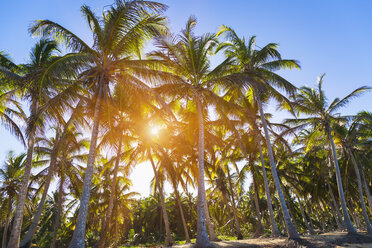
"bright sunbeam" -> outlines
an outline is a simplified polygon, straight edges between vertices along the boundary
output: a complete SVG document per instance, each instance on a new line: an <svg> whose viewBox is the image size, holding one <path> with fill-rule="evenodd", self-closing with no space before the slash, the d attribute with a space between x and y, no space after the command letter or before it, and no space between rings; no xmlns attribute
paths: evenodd
<svg viewBox="0 0 372 248"><path fill-rule="evenodd" d="M152 128L151 126L150 133L153 135L157 135L159 132L159 127L157 126L153 126Z"/></svg>

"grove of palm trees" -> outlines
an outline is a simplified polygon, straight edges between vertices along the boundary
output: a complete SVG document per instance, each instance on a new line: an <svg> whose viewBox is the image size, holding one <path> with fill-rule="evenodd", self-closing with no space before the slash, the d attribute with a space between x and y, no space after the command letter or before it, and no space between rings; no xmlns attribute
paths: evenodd
<svg viewBox="0 0 372 248"><path fill-rule="evenodd" d="M1 128L12 135L25 148L19 154L8 145L6 159L0 162L0 236L2 248L50 247L54 248L115 247L296 247L333 247L340 245L372 244L372 114L362 105L356 114L347 113L348 105L364 94L371 95L367 74L363 82L351 82L354 90L334 98L324 89L329 80L322 70L306 87L286 77L284 72L301 70L301 62L286 55L275 42L262 43L253 33L241 34L239 28L217 23L218 29L203 33L198 31L199 21L190 13L181 30L172 30L166 10L173 7L159 2L140 0L115 0L98 11L87 4L81 5L81 22L75 24L86 31L86 35L78 35L73 28L52 19L33 20L28 30L35 42L23 63L16 63L5 46L0 48L0 110ZM145 167L152 178L147 184L151 194L143 195L138 193L132 175L140 167Z"/></svg>

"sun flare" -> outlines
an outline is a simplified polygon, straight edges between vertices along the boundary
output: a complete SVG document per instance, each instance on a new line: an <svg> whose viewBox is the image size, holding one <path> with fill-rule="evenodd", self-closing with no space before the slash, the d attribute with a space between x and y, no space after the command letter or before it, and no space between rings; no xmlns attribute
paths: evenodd
<svg viewBox="0 0 372 248"><path fill-rule="evenodd" d="M160 128L158 126L154 126L150 128L150 133L153 135L157 135L159 132Z"/></svg>

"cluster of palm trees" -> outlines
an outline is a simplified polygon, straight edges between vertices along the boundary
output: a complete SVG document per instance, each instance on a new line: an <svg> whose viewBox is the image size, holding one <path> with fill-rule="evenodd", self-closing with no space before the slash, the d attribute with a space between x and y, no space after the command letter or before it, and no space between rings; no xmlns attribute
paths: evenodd
<svg viewBox="0 0 372 248"><path fill-rule="evenodd" d="M329 103L322 88L323 76L319 79L317 88L303 87L299 89L278 74L277 70L301 68L297 60L282 59L276 43L270 43L262 47L256 46L254 36L247 40L238 36L232 28L222 26L216 34L209 33L199 36L194 33L196 18L190 17L180 34L172 34L168 29L164 13L166 6L157 2L133 0L129 1L118 0L98 17L86 4L81 7L82 14L90 29L93 39L90 45L66 28L50 20L37 20L30 28L31 35L42 36L31 51L29 63L17 65L2 51L0 55L0 115L3 126L13 133L26 147L26 153L19 156L10 154L1 172L1 205L2 247L29 247L35 242L40 247L82 247L93 245L97 247L116 246L130 237L156 232L156 215L162 220L160 231L164 229L166 245L173 245L175 221L181 225L187 242L196 237L196 247L210 247L210 240L217 240L217 234L229 234L230 226L239 240L253 232L260 236L268 229L274 237L286 233L290 238L299 239L299 230L313 234L318 230L344 229L351 234L356 232L355 225L372 233L369 217L372 211L372 201L370 191L372 180L371 131L372 113L362 112L355 116L344 116L336 112L354 98L371 88L361 86L344 98L336 99ZM135 200L128 177L135 165L148 161L154 173L153 185L154 199ZM289 111L294 117L281 123L273 123L263 107L273 98L281 109ZM226 58L215 67L211 67L211 57L221 51ZM164 186L168 181L175 192L170 199L165 196ZM173 198L178 218L170 214L169 204ZM145 53L144 48L148 41L153 42L154 50ZM249 191L243 188L247 178L253 179ZM60 53L59 45L65 45L67 53ZM156 214L146 214L153 204ZM191 192L197 188L196 205ZM158 128L159 132L149 133L150 128ZM53 196L48 194L54 182Z"/></svg>

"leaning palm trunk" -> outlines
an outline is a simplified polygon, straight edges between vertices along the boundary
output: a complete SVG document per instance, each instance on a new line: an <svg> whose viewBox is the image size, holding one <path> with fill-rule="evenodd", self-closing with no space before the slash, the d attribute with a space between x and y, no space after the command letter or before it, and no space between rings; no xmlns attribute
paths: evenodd
<svg viewBox="0 0 372 248"><path fill-rule="evenodd" d="M98 248L102 248L105 247L105 243L107 235L107 233L110 228L112 211L113 210L115 194L116 194L117 174L118 172L121 153L122 143L122 137L120 137L117 152L117 156L115 161L115 165L113 174L113 178L111 186L110 195L106 218L102 226L103 226L100 236L101 236L99 241L97 245Z"/></svg>
<svg viewBox="0 0 372 248"><path fill-rule="evenodd" d="M304 211L303 208L300 198L299 198L297 194L296 196L299 203L301 214L306 226L309 231L311 235L315 235L315 231L314 230L310 225L307 219Z"/></svg>
<svg viewBox="0 0 372 248"><path fill-rule="evenodd" d="M275 219L274 212L272 206L272 202L270 194L269 186L267 178L266 171L263 154L262 152L261 141L258 145L259 149L261 162L263 175L265 190L267 200L267 204L270 216L270 220L272 228L272 235L273 237L277 237L280 236L280 232L278 228L277 223Z"/></svg>
<svg viewBox="0 0 372 248"><path fill-rule="evenodd" d="M199 127L198 153L198 187L197 210L197 230L196 247L200 248L207 247L211 247L206 227L206 222L205 209L206 205L205 198L204 173L204 124L201 99L197 96L196 102L198 115Z"/></svg>
<svg viewBox="0 0 372 248"><path fill-rule="evenodd" d="M148 149L148 156L152 166L154 173L155 177L155 181L156 187L158 190L160 196L162 209L164 223L165 227L166 235L165 245L167 246L171 246L173 243L172 237L171 235L169 223L168 219L168 215L166 209L165 201L164 197L163 190L160 186L158 175L155 165L150 152L150 149Z"/></svg>
<svg viewBox="0 0 372 248"><path fill-rule="evenodd" d="M22 225L24 210L28 188L29 180L31 172L33 155L35 140L35 127L33 127L29 135L27 152L26 163L24 173L21 184L20 193L18 197L18 202L16 208L12 229L8 245L8 248L14 248L19 247L21 229ZM35 103L33 107L31 116L34 116L36 113L36 108Z"/></svg>
<svg viewBox="0 0 372 248"><path fill-rule="evenodd" d="M98 135L99 127L99 120L101 104L102 90L103 92L102 85L103 80L101 80L99 85L97 97L95 105L94 115L93 122L93 127L91 137L88 159L85 174L83 187L82 194L80 200L80 206L79 210L75 229L73 235L72 239L69 245L69 248L81 248L85 247L85 237L86 221L88 212L88 208L90 199L90 191L92 178L93 174L94 164L96 152L96 147Z"/></svg>
<svg viewBox="0 0 372 248"><path fill-rule="evenodd" d="M62 213L63 200L63 196L64 194L63 189L64 179L65 179L64 175L61 175L60 183L59 187L58 196L58 203L57 212L55 216L53 227L53 236L50 248L54 248L56 247L56 243L58 230L60 226L60 221Z"/></svg>
<svg viewBox="0 0 372 248"><path fill-rule="evenodd" d="M283 214L289 237L290 238L294 239L298 239L300 238L297 231L296 227L293 224L291 220L283 194L280 183L275 164L274 157L271 145L268 129L266 121L264 115L261 101L258 95L257 100L259 107L260 115L264 130L267 146L269 159L273 178L278 192L279 199Z"/></svg>
<svg viewBox="0 0 372 248"><path fill-rule="evenodd" d="M334 195L333 192L333 191L329 183L327 182L328 187L329 191L329 193L331 196L334 208L335 208L337 214L336 218L337 217L336 221L337 223L340 222L340 230L345 229L345 227L344 223L342 219L342 216L339 210L339 208Z"/></svg>
<svg viewBox="0 0 372 248"><path fill-rule="evenodd" d="M254 194L254 198L255 210L257 218L257 228L254 234L254 236L261 236L263 232L263 228L261 219L261 213L259 205L259 202L258 189L256 181L256 178L253 174L253 180Z"/></svg>
<svg viewBox="0 0 372 248"><path fill-rule="evenodd" d="M205 214L206 224L209 235L210 240L213 241L219 241L218 237L216 236L214 226L211 220L209 212L208 202L209 201L205 200L204 210ZM205 199L207 199L206 193L205 195Z"/></svg>
<svg viewBox="0 0 372 248"><path fill-rule="evenodd" d="M340 196L341 204L342 209L344 218L344 223L346 227L348 233L355 233L357 232L352 223L347 209L344 192L342 184L342 180L340 170L338 163L337 155L335 146L331 132L329 124L326 125L326 130L331 146L331 150L333 158L333 160L336 172L336 176L338 188L339 196Z"/></svg>
<svg viewBox="0 0 372 248"><path fill-rule="evenodd" d="M367 228L367 232L370 233L372 233L372 228L367 212L363 194L362 182L358 167L354 156L352 152L348 147L347 149L349 154L352 160L353 166L354 164L354 168L357 178L358 185L359 191L359 193L361 204L364 220Z"/></svg>
<svg viewBox="0 0 372 248"><path fill-rule="evenodd" d="M9 196L7 208L7 212L6 219L4 227L2 242L2 248L6 248L6 244L8 229L9 222L11 211L12 196Z"/></svg>
<svg viewBox="0 0 372 248"><path fill-rule="evenodd" d="M57 160L57 156L59 139L59 129L57 126L55 141L51 154L50 166L49 167L47 177L45 182L42 196L40 201L38 205L37 211L29 228L28 231L22 241L20 245L21 248L27 248L31 246L32 240L37 228L42 212L45 202L51 181L53 177L55 165Z"/></svg>
<svg viewBox="0 0 372 248"><path fill-rule="evenodd" d="M361 169L360 171L361 177L363 180L363 186L366 192L367 198L367 199L369 206L370 213L372 216L372 198L369 188L367 184L367 182L364 172L364 168L362 164L360 163L359 164ZM360 160L358 156L358 154L356 154L357 157L360 162Z"/></svg>
<svg viewBox="0 0 372 248"><path fill-rule="evenodd" d="M173 182L174 191L176 198L177 204L179 208L181 218L184 230L185 235L186 243L191 243L191 242L188 231L187 226L185 219L183 210L182 205L180 198L180 196L178 192L177 187L175 182Z"/></svg>
<svg viewBox="0 0 372 248"><path fill-rule="evenodd" d="M235 200L235 196L233 187L231 177L229 168L227 166L227 172L229 184L231 195L230 193L230 197L232 202L233 213L236 229L237 239L239 240L243 238L240 227L239 219L237 213L236 205Z"/></svg>

